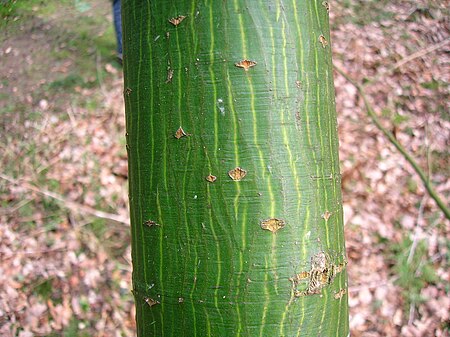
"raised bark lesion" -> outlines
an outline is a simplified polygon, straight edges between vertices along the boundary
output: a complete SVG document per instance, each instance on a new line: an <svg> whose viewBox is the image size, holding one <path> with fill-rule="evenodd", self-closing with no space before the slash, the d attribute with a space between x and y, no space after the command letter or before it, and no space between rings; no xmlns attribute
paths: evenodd
<svg viewBox="0 0 450 337"><path fill-rule="evenodd" d="M303 271L290 278L293 288L295 297L301 297L310 295L321 294L323 288L333 282L338 273L342 272L347 264L345 258L341 263L336 263L332 257L327 252L319 252L311 258L311 269L308 271ZM305 289L301 290L298 288L305 283L307 284Z"/></svg>
<svg viewBox="0 0 450 337"><path fill-rule="evenodd" d="M243 179L247 174L247 171L243 169L240 167L236 167L235 169L228 171L228 174L231 179L235 181L239 181Z"/></svg>
<svg viewBox="0 0 450 337"><path fill-rule="evenodd" d="M285 222L283 219L271 218L269 219L268 219L261 221L260 225L262 229L270 231L273 233L275 233L279 230L285 227Z"/></svg>
<svg viewBox="0 0 450 337"><path fill-rule="evenodd" d="M179 15L179 16L171 18L168 20L173 26L177 26L187 17L184 15Z"/></svg>
<svg viewBox="0 0 450 337"><path fill-rule="evenodd" d="M255 61L245 59L235 63L236 68L237 67L242 68L246 71L247 71L251 68L257 65L257 62Z"/></svg>
<svg viewBox="0 0 450 337"><path fill-rule="evenodd" d="M210 174L204 178L208 181L208 182L213 183L217 180L217 177L211 174Z"/></svg>
<svg viewBox="0 0 450 337"><path fill-rule="evenodd" d="M176 139L180 139L180 138L189 136L189 134L185 132L181 126L180 126L175 133L174 136Z"/></svg>

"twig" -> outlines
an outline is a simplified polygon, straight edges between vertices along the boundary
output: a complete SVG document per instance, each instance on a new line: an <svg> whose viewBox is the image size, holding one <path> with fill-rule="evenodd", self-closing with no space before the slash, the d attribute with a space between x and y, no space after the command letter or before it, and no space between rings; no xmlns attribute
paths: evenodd
<svg viewBox="0 0 450 337"><path fill-rule="evenodd" d="M415 315L415 304L413 300L410 305L409 315L408 324L408 325L412 325L414 321Z"/></svg>
<svg viewBox="0 0 450 337"><path fill-rule="evenodd" d="M428 180L426 175L414 159L406 150L397 140L392 133L382 126L382 125L369 102L365 94L363 87L343 71L339 67L335 66L336 71L340 74L349 82L356 88L360 95L363 100L367 113L377 127L388 139L403 156L407 160L414 170L419 176L425 188L428 192L431 198L435 201L437 205L442 211L447 219L450 219L450 210L445 204L439 196L432 185L432 183Z"/></svg>
<svg viewBox="0 0 450 337"><path fill-rule="evenodd" d="M426 120L425 129L425 145L427 157L427 176L429 182L430 178L430 177L432 173L432 166L431 153L429 143L429 136L428 119Z"/></svg>
<svg viewBox="0 0 450 337"><path fill-rule="evenodd" d="M85 205L80 204L76 202L69 200L58 194L47 190L36 187L26 182L21 182L10 177L0 173L0 178L5 180L11 183L11 184L18 185L26 189L40 194L58 201L66 207L80 214L88 214L95 217L114 221L120 223L124 224L129 225L129 220L119 215L105 212L95 209Z"/></svg>
<svg viewBox="0 0 450 337"><path fill-rule="evenodd" d="M31 256L36 258L40 258L41 255L46 254L54 253L55 252L65 251L69 248L66 246L62 246L64 247L58 247L50 249L41 250L23 251L16 251L12 253L14 254L8 255L7 254L11 252L0 251L0 261L5 261L14 257L17 257L17 255ZM6 255L3 257L1 257L1 255Z"/></svg>
<svg viewBox="0 0 450 337"><path fill-rule="evenodd" d="M75 112L75 110L72 104L66 110L69 117L72 129L75 129L77 124L77 122L74 114Z"/></svg>
<svg viewBox="0 0 450 337"><path fill-rule="evenodd" d="M48 163L45 164L47 165L42 165L36 169L36 174L40 174L43 171L49 168L54 165L62 159L57 153Z"/></svg>
<svg viewBox="0 0 450 337"><path fill-rule="evenodd" d="M366 284L361 284L353 286L348 287L348 292L350 293L359 292L364 289L374 289L391 285L398 280L399 276L394 276L390 278L390 279L378 282L374 282Z"/></svg>
<svg viewBox="0 0 450 337"><path fill-rule="evenodd" d="M378 73L373 79L368 81L364 83L364 87L370 84L377 82L382 77L386 76L391 73L398 68L411 61L415 59L423 56L434 51L443 47L450 42L450 38L445 40L444 40L437 44L429 46L414 53L410 55L405 57L383 72Z"/></svg>
<svg viewBox="0 0 450 337"><path fill-rule="evenodd" d="M31 202L34 199L32 198L26 198L20 201L16 204L10 207L0 209L0 215L6 215L11 214L15 212L19 209L23 207L27 204Z"/></svg>
<svg viewBox="0 0 450 337"><path fill-rule="evenodd" d="M419 213L418 218L416 224L413 241L411 245L407 260L407 265L411 264L412 261L419 241L419 231L421 223L423 219L423 214L425 202L426 197L423 197L420 204L419 209Z"/></svg>
<svg viewBox="0 0 450 337"><path fill-rule="evenodd" d="M411 61L415 59L423 56L434 51L443 47L450 42L450 39L446 39L437 44L433 45L418 51L408 56L397 62L390 68L386 71L389 73L398 68Z"/></svg>

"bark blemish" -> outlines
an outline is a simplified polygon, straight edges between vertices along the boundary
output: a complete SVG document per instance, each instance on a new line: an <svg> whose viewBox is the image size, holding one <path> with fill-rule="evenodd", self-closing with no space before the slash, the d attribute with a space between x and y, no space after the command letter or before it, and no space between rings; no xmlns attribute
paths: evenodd
<svg viewBox="0 0 450 337"><path fill-rule="evenodd" d="M337 275L339 273L343 271L347 263L346 259L341 263L335 264L330 256L330 255L324 252L320 252L311 258L311 269L308 271L303 271L293 277L289 278L289 280L292 284L295 297L300 297L318 294L320 295L324 287L331 284ZM305 282L307 283L305 290L298 290L299 285Z"/></svg>
<svg viewBox="0 0 450 337"><path fill-rule="evenodd" d="M159 224L152 220L148 220L144 222L144 226L145 225L148 227L160 226Z"/></svg>
<svg viewBox="0 0 450 337"><path fill-rule="evenodd" d="M208 182L213 183L217 180L217 177L216 176L209 174L211 175L209 175L205 178Z"/></svg>
<svg viewBox="0 0 450 337"><path fill-rule="evenodd" d="M339 292L335 293L334 295L334 299L340 299L347 293L347 289L343 288L344 289L340 289Z"/></svg>
<svg viewBox="0 0 450 337"><path fill-rule="evenodd" d="M168 20L172 25L177 26L186 18L186 16L180 15L179 16L172 18Z"/></svg>
<svg viewBox="0 0 450 337"><path fill-rule="evenodd" d="M144 300L150 307L152 307L158 304L160 304L160 302L151 298L147 297L145 297Z"/></svg>
<svg viewBox="0 0 450 337"><path fill-rule="evenodd" d="M169 66L167 69L167 78L165 82L166 83L171 83L173 78L174 70Z"/></svg>
<svg viewBox="0 0 450 337"><path fill-rule="evenodd" d="M319 37L319 40L322 45L323 49L324 47L325 49L328 44L328 42L325 38L324 35L321 34Z"/></svg>
<svg viewBox="0 0 450 337"><path fill-rule="evenodd" d="M332 213L327 210L326 210L324 214L322 214L322 218L326 221L328 221L332 214Z"/></svg>
<svg viewBox="0 0 450 337"><path fill-rule="evenodd" d="M257 62L255 61L245 59L235 63L236 68L237 67L242 68L246 71L247 71L251 68L257 65Z"/></svg>
<svg viewBox="0 0 450 337"><path fill-rule="evenodd" d="M217 101L217 106L219 110L223 117L225 115L225 111L224 102L222 98L218 98Z"/></svg>
<svg viewBox="0 0 450 337"><path fill-rule="evenodd" d="M322 7L323 6L326 8L327 12L328 14L330 10L330 6L328 2L327 1L323 1L322 3Z"/></svg>
<svg viewBox="0 0 450 337"><path fill-rule="evenodd" d="M281 219L273 218L269 218L271 219L268 219L261 221L260 225L262 229L270 231L273 233L277 233L276 232L284 227L285 227L285 221Z"/></svg>
<svg viewBox="0 0 450 337"><path fill-rule="evenodd" d="M296 125L297 129L301 129L301 118L300 111L297 110L295 113L295 115Z"/></svg>
<svg viewBox="0 0 450 337"><path fill-rule="evenodd" d="M235 181L239 181L243 179L247 174L247 171L239 167L237 167L234 169L229 171L228 174L231 179Z"/></svg>
<svg viewBox="0 0 450 337"><path fill-rule="evenodd" d="M329 175L319 176L312 175L310 176L311 180L333 180L333 175L331 172Z"/></svg>
<svg viewBox="0 0 450 337"><path fill-rule="evenodd" d="M176 131L175 135L174 135L176 139L179 139L183 137L189 136L189 134L188 134L183 130L181 126L180 126L178 130Z"/></svg>

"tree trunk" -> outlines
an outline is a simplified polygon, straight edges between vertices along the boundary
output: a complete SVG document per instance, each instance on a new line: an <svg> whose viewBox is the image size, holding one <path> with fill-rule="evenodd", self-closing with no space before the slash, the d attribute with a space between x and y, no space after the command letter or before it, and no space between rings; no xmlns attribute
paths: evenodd
<svg viewBox="0 0 450 337"><path fill-rule="evenodd" d="M284 1L278 0L177 0L123 0L124 58L127 145L129 158L130 206L132 230L133 288L136 303L138 336L348 336L348 316L346 268L335 109L328 18L328 4L319 0Z"/></svg>

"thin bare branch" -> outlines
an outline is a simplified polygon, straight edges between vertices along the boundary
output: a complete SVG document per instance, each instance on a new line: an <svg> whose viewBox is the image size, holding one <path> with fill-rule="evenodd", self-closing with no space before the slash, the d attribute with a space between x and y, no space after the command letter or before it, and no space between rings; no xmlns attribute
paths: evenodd
<svg viewBox="0 0 450 337"><path fill-rule="evenodd" d="M398 141L393 134L382 125L368 100L363 87L337 66L335 66L336 71L355 87L363 100L367 113L377 127L395 147L407 161L418 175L420 178L425 188L428 192L431 198L435 201L437 205L442 211L446 218L450 220L450 210L435 190L431 182L415 160L408 152Z"/></svg>
<svg viewBox="0 0 450 337"><path fill-rule="evenodd" d="M97 210L91 207L84 205L78 203L70 200L54 192L48 191L48 190L36 187L25 181L20 181L6 175L0 173L0 178L7 181L12 184L20 186L26 189L40 194L44 196L55 200L61 203L65 207L79 214L87 214L95 217L113 221L124 224L129 225L129 220L119 215Z"/></svg>
<svg viewBox="0 0 450 337"><path fill-rule="evenodd" d="M450 43L450 38L444 40L439 43L431 45L412 54L405 57L390 67L385 71L380 72L375 76L371 79L364 83L364 87L377 82L383 77L387 76L393 72L393 71L414 60L443 47Z"/></svg>

